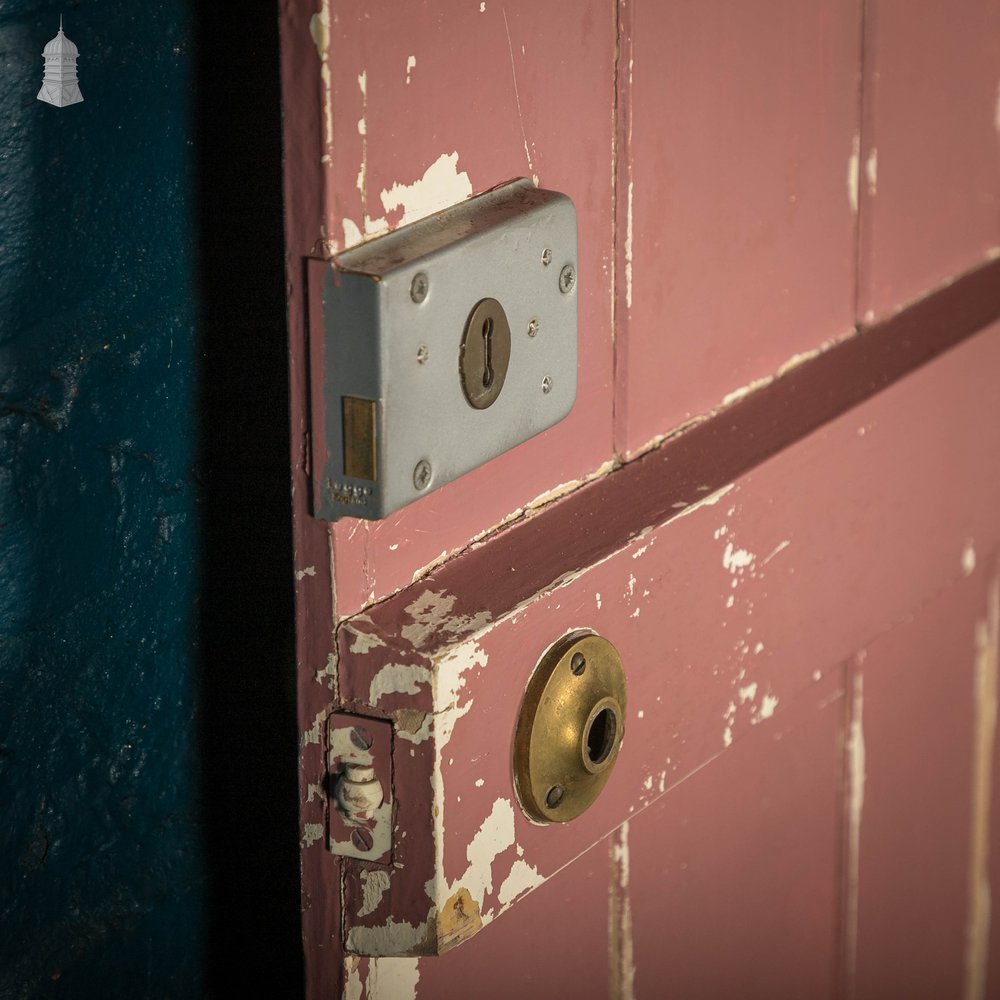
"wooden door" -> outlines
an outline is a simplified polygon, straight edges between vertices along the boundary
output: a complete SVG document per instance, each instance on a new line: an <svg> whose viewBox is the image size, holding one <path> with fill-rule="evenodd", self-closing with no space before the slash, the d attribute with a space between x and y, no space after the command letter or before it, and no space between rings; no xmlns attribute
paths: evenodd
<svg viewBox="0 0 1000 1000"><path fill-rule="evenodd" d="M999 827L995 736L1000 585L1000 211L1000 9L992 0L780 2L445 0L422 4L282 3L298 638L304 946L309 997L891 997L1000 996L1000 922L990 920L991 850ZM573 198L579 221L579 386L573 413L557 426L382 521L319 521L310 512L306 257L326 257L520 175ZM606 636L622 653L629 689L623 748L607 787L590 810L568 824L534 825L520 809L511 774L511 744L527 679L553 641L580 627ZM376 864L330 851L330 728L352 716L368 717L392 769L392 853Z"/></svg>

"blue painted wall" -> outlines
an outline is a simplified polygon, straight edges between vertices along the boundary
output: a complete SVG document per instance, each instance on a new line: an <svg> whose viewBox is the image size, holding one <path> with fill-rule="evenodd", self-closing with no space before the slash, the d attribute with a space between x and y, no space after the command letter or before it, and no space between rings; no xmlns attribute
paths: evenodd
<svg viewBox="0 0 1000 1000"><path fill-rule="evenodd" d="M10 0L0 7L0 733L0 997L140 998L221 995L221 984L282 973L276 996L296 997L294 726L282 679L290 618L283 353L276 33L269 4L230 27L199 21L180 0L57 4ZM37 101L44 43L56 33L59 15L80 52L82 104L59 109ZM249 492L260 474L268 475L269 512L233 511L233 491ZM266 225L258 250L243 254L250 290L233 284L233 249ZM257 109L232 109L235 82L256 45L262 55L243 94ZM249 153L247 172L235 177L228 157ZM252 447L257 424L270 428L268 448ZM246 789L264 776L263 807ZM234 189L244 201L225 204Z"/></svg>

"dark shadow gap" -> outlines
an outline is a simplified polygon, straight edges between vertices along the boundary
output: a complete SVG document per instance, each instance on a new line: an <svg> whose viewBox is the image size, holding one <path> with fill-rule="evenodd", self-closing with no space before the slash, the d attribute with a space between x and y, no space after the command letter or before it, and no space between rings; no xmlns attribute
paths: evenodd
<svg viewBox="0 0 1000 1000"><path fill-rule="evenodd" d="M210 996L228 996L241 986L290 1000L303 994L299 907L297 752L294 685L293 562L291 523L278 15L277 4L245 4L231 17L224 5L191 4L195 48L194 115L201 365L199 467L202 483L201 505L202 555L199 619L201 784L208 886L208 983Z"/></svg>

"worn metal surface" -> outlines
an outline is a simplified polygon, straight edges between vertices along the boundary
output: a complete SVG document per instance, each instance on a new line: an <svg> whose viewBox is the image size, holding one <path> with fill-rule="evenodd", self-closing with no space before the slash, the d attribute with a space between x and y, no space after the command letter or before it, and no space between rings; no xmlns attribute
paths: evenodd
<svg viewBox="0 0 1000 1000"><path fill-rule="evenodd" d="M560 290L560 270L577 259L576 217L571 200L557 193L538 189L522 178L338 255L331 264L310 263L310 296L322 299L322 322L310 331L313 381L312 451L314 511L318 517L381 519L524 442L564 418L574 404L577 382L577 294ZM349 435L344 400L352 398L374 401L375 437ZM372 455L375 465L368 475L348 475L348 462L360 449ZM363 471L352 461L351 473Z"/></svg>
<svg viewBox="0 0 1000 1000"><path fill-rule="evenodd" d="M610 776L625 734L627 684L622 662L613 645L601 637L587 632L569 632L547 649L528 682L518 716L514 738L513 773L518 802L527 815L537 823L568 822L583 813L599 795Z"/></svg>

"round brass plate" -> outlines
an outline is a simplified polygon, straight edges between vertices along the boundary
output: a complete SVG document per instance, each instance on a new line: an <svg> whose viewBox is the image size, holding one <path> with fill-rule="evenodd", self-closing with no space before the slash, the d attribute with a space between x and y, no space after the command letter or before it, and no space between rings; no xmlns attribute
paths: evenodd
<svg viewBox="0 0 1000 1000"><path fill-rule="evenodd" d="M626 686L621 659L611 643L596 634L575 631L559 640L545 653L528 683L514 740L514 777L521 806L530 818L540 822L565 822L578 816L594 802L606 783L617 758L624 733Z"/></svg>

